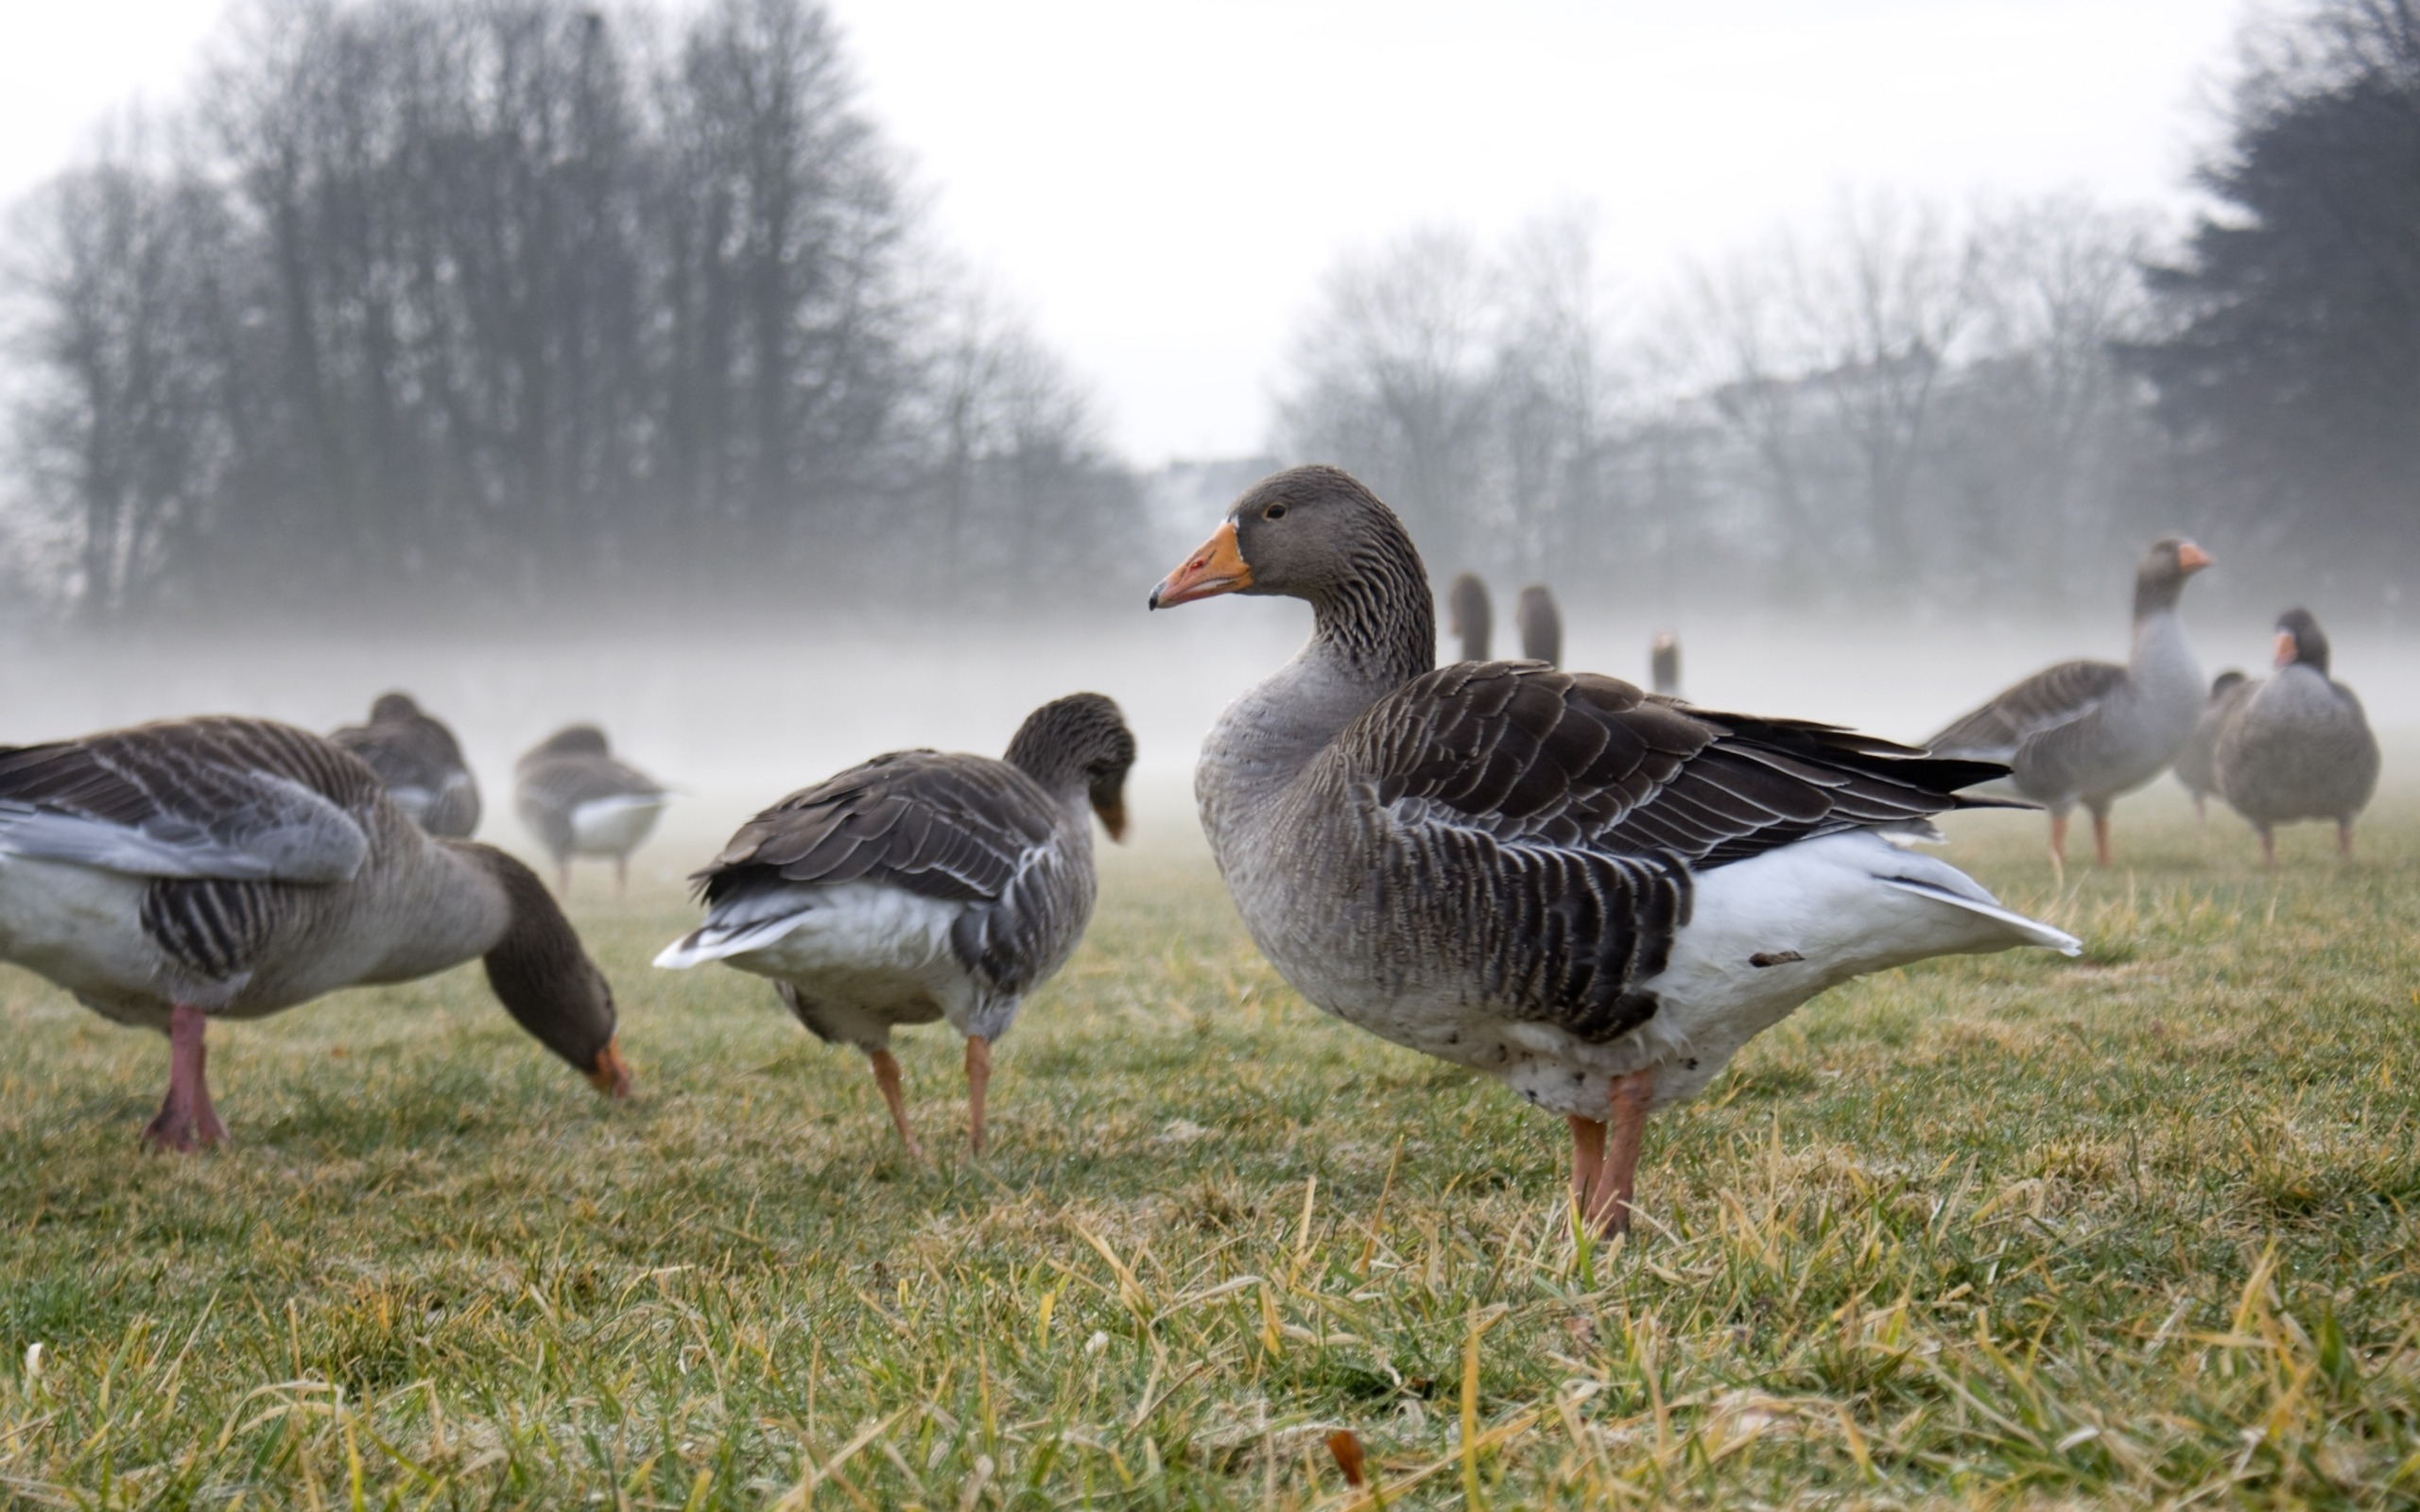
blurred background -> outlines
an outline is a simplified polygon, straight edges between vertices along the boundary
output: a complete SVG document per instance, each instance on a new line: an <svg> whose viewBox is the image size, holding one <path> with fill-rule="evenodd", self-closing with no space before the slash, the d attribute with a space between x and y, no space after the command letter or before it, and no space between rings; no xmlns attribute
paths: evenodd
<svg viewBox="0 0 2420 1512"><path fill-rule="evenodd" d="M1201 730L1304 633L1300 605L1231 602L1147 619L1143 595L1255 476L1296 460L1343 463L1408 516L1433 575L1487 574L1503 618L1520 583L1551 583L1567 622L1567 663L1641 679L1652 630L1682 632L1694 698L1919 735L2047 660L2124 654L2132 568L2152 536L2189 532L2219 558L2185 606L2204 665L2265 667L2273 616L2297 602L2318 613L2392 748L2420 730L2411 589L2420 578L2420 12L2396 0L1906 0L1650 7L752 0L599 7L564 0L102 0L13 16L0 89L0 741L26 741L171 713L248 711L328 729L402 686L459 730L493 796L517 752L569 719L603 722L628 758L690 793L696 835L873 750L918 743L996 751L1033 703L1092 686L1127 704L1171 826ZM660 842L643 861L683 871L700 848Z"/></svg>

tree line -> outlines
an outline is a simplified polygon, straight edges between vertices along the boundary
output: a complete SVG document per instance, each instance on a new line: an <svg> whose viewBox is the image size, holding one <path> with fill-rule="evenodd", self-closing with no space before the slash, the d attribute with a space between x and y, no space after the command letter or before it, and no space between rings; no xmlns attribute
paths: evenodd
<svg viewBox="0 0 2420 1512"><path fill-rule="evenodd" d="M1102 453L1089 397L1000 298L956 272L918 229L897 156L861 109L830 16L815 0L717 0L688 16L603 12L565 0L268 0L233 22L218 66L171 117L130 125L18 209L9 244L20 383L9 439L26 502L16 557L40 558L60 606L91 621L164 618L233 604L246 611L579 613L581 605L793 603L1005 584L1020 567L1083 568L1137 517L1133 478Z"/></svg>

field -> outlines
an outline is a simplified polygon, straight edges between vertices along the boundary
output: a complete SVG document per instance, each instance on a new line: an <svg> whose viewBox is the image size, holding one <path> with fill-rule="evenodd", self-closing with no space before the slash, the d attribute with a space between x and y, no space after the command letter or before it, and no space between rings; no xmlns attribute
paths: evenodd
<svg viewBox="0 0 2420 1512"><path fill-rule="evenodd" d="M107 1024L30 975L0 969L0 1499L49 1507L1325 1506L1359 1505L1322 1440L1350 1428L1388 1505L2420 1505L2420 797L2382 801L2349 866L2318 829L2292 831L2273 879L2232 819L2201 833L2166 790L2120 808L2120 869L2051 872L2033 816L1970 816L1949 853L2011 901L2088 938L2080 963L2035 953L1933 963L1838 989L1749 1048L1706 1099L1652 1125L1633 1241L1580 1244L1562 1203L1564 1129L1503 1091L1384 1045L1310 1010L1251 951L1203 855L1172 842L1107 857L1101 910L1083 952L1000 1046L990 1155L967 1158L956 1041L911 1032L902 1055L932 1167L903 1158L860 1057L814 1043L752 978L646 967L693 914L660 883L615 905L589 872L574 914L620 988L639 1096L611 1107L510 1025L474 969L214 1031L212 1076L236 1144L199 1160L142 1155L133 1138L165 1083L165 1043Z"/></svg>

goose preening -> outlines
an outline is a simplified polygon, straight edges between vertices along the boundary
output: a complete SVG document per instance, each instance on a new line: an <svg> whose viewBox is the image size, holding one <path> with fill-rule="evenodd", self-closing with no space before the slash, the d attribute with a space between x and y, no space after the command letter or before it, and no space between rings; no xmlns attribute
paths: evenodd
<svg viewBox="0 0 2420 1512"><path fill-rule="evenodd" d="M1651 691L1657 695L1675 698L1682 697L1682 679L1680 644L1676 632L1668 630L1657 632L1651 641L1650 662Z"/></svg>
<svg viewBox="0 0 2420 1512"><path fill-rule="evenodd" d="M1033 712L1011 738L1004 759L920 749L887 753L786 797L745 824L713 863L692 878L709 911L705 923L658 954L657 967L679 970L716 960L773 980L783 1000L816 1037L864 1051L904 1145L920 1160L889 1040L894 1027L945 1019L965 1039L972 1149L981 1154L991 1045L1011 1028L1024 996L1058 971L1081 938L1097 894L1090 821L1096 813L1114 839L1124 833L1123 784L1136 748L1114 701L1089 692L1058 699Z"/></svg>
<svg viewBox="0 0 2420 1512"><path fill-rule="evenodd" d="M2247 684L2246 675L2238 669L2226 669L2213 679L2197 723L2174 759L2172 770L2193 799L2198 823L2206 824L2206 799L2218 790L2214 768L2215 747L2219 732L2236 692Z"/></svg>
<svg viewBox="0 0 2420 1512"><path fill-rule="evenodd" d="M493 990L525 1029L613 1096L627 1091L611 988L534 872L494 848L428 835L406 816L367 765L318 735L272 721L198 718L149 724L68 741L0 750L0 956L50 979L107 1019L166 1031L173 1046L168 1092L145 1138L182 1150L225 1139L206 1086L204 1032L210 1020L260 1018L348 986L407 981L482 956Z"/></svg>
<svg viewBox="0 0 2420 1512"><path fill-rule="evenodd" d="M2190 541L2168 538L2155 542L2139 563L2135 593L2132 647L2126 665L2083 659L2056 664L2014 685L1926 741L1934 754L2006 763L2016 791L2048 808L2051 850L2062 860L2068 814L2080 800L2092 815L2098 863L2110 866L2109 810L2116 798L2150 782L2169 766L2194 729L2206 702L2202 675L2176 610L2185 581L2213 559Z"/></svg>
<svg viewBox="0 0 2420 1512"><path fill-rule="evenodd" d="M2217 788L2226 801L2257 829L2265 865L2275 866L2273 827L2297 820L2334 820L2338 825L2340 853L2352 854L2354 821L2376 791L2381 754L2359 697L2329 676L2330 651L2326 637L2308 611L2294 608L2281 616L2276 626L2275 668L2271 676L2239 691L2228 703L2213 753Z"/></svg>
<svg viewBox="0 0 2420 1512"><path fill-rule="evenodd" d="M1490 655L1492 636L1492 603L1484 583L1476 574L1465 572L1456 576L1449 587L1450 630L1461 642L1461 661L1486 661Z"/></svg>
<svg viewBox="0 0 2420 1512"><path fill-rule="evenodd" d="M362 761L377 775L395 802L427 833L438 837L466 838L475 832L481 811L479 792L456 737L446 725L425 713L409 695L390 691L372 704L367 725L337 728L327 738Z"/></svg>
<svg viewBox="0 0 2420 1512"><path fill-rule="evenodd" d="M1580 1211L1609 1233L1626 1228L1646 1114L1701 1092L1746 1040L1838 981L1939 954L2042 945L2074 954L2076 939L2007 910L1957 868L1893 842L1929 833L1928 816L1983 803L1958 791L2003 773L1996 764L1944 759L1823 724L1700 711L1651 698L1629 683L1518 662L1434 665L1433 612L1422 559L1395 514L1341 470L1312 466L1280 472L1248 490L1206 544L1151 593L1154 609L1235 593L1302 597L1313 607L1312 639L1293 661L1230 706L1205 741L1196 781L1201 816L1223 877L1253 937L1288 981L1314 1004L1390 1040L1492 1075L1570 1122Z"/></svg>
<svg viewBox="0 0 2420 1512"><path fill-rule="evenodd" d="M1525 659L1559 665L1562 658L1563 628L1558 608L1550 589L1543 584L1532 584L1522 589L1517 601L1515 618Z"/></svg>
<svg viewBox="0 0 2420 1512"><path fill-rule="evenodd" d="M591 724L574 724L556 732L522 757L516 766L516 807L526 826L539 838L556 863L560 893L568 895L573 856L610 856L614 864L617 897L627 890L628 856L648 837L669 798L668 790L643 773L613 757L605 732Z"/></svg>

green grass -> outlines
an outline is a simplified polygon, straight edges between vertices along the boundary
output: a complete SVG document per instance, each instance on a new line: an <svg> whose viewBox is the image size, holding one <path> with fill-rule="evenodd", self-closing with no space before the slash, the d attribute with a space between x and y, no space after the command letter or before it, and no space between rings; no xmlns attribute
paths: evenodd
<svg viewBox="0 0 2420 1512"><path fill-rule="evenodd" d="M621 990L637 1100L610 1107L513 1028L471 970L214 1031L212 1074L237 1144L205 1159L146 1156L134 1142L164 1082L164 1042L109 1025L24 972L0 971L0 1499L55 1506L1344 1506L1353 1501L1321 1439L1338 1426L1359 1435L1391 1504L2387 1505L2420 1502L2420 803L2382 804L2348 867L2319 830L2292 831L2273 880L2232 820L2198 834L2171 799L2120 811L2121 870L2052 876L2031 816L1974 816L1949 853L2011 900L2087 937L2080 964L2035 952L1929 964L1843 988L1751 1045L1705 1100L1655 1121L1642 1175L1645 1232L1624 1246L1578 1245L1561 1202L1564 1131L1493 1085L1389 1047L1309 1010L1255 957L1201 856L1180 849L1111 855L1093 936L1000 1048L992 1155L966 1158L957 1042L929 1029L902 1037L915 1114L938 1160L921 1170L896 1148L861 1057L812 1042L757 982L730 972L652 973L646 960L692 916L669 891L576 912Z"/></svg>

